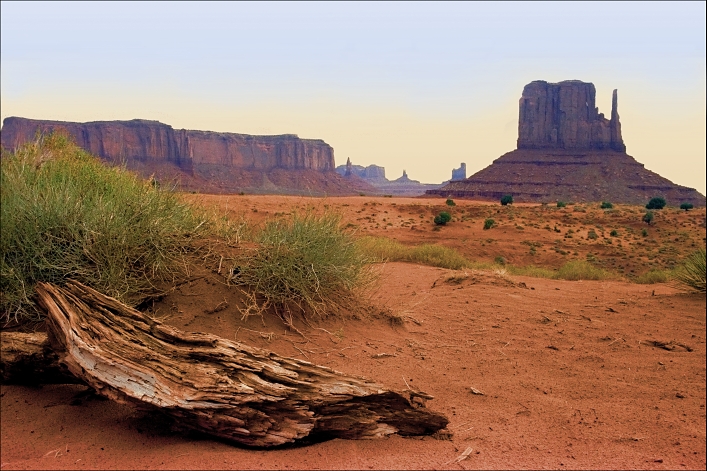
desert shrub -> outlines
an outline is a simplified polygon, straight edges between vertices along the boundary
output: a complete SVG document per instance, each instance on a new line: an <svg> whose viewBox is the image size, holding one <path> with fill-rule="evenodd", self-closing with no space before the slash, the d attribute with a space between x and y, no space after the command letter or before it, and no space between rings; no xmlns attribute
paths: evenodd
<svg viewBox="0 0 707 471"><path fill-rule="evenodd" d="M458 269L470 267L474 264L465 258L454 249L434 244L425 244L418 246L406 246L396 241L381 237L374 237L366 236L357 240L356 244L360 249L375 261L399 261L415 263L451 269Z"/></svg>
<svg viewBox="0 0 707 471"><path fill-rule="evenodd" d="M11 153L4 153L1 160L0 193L0 293L0 322L22 322L41 319L42 315L33 302L34 287L38 281L57 283L72 278L128 303L136 303L152 290L155 280L173 278L183 272L184 258L192 240L209 231L213 224L207 217L179 199L176 195L140 179L124 169L107 166L77 146L65 135L56 133L42 136Z"/></svg>
<svg viewBox="0 0 707 471"><path fill-rule="evenodd" d="M321 215L307 213L303 215L295 214L289 219L278 218L267 222L262 230L254 238L258 246L252 253L238 259L235 280L237 284L247 286L263 299L260 307L273 306L280 313L297 309L303 313L321 313L322 308L339 304L350 298L356 288L366 286L372 278L367 264L372 260L361 251L352 235L341 228L341 216L332 212Z"/></svg>
<svg viewBox="0 0 707 471"><path fill-rule="evenodd" d="M657 210L663 209L666 205L666 200L662 197L652 197L646 205L646 209L659 209Z"/></svg>
<svg viewBox="0 0 707 471"><path fill-rule="evenodd" d="M613 237L618 237L619 234L617 230L611 230L610 232L610 236Z"/></svg>
<svg viewBox="0 0 707 471"><path fill-rule="evenodd" d="M650 225L654 218L654 215L652 211L647 211L644 215L642 219L643 221L644 222Z"/></svg>
<svg viewBox="0 0 707 471"><path fill-rule="evenodd" d="M506 264L506 260L504 257L500 256L496 256L494 260L495 263L500 265L504 265Z"/></svg>
<svg viewBox="0 0 707 471"><path fill-rule="evenodd" d="M456 203L452 200L454 199L448 198L445 203L446 203L446 205L451 207L456 206Z"/></svg>
<svg viewBox="0 0 707 471"><path fill-rule="evenodd" d="M483 229L486 230L490 229L490 228L494 227L495 223L494 219L488 218L484 221Z"/></svg>
<svg viewBox="0 0 707 471"><path fill-rule="evenodd" d="M686 258L682 264L675 271L673 278L678 287L688 290L693 290L704 293L706 289L706 252L703 247Z"/></svg>
<svg viewBox="0 0 707 471"><path fill-rule="evenodd" d="M687 211L691 209L693 209L693 204L688 202L684 202L680 204L680 209Z"/></svg>
<svg viewBox="0 0 707 471"><path fill-rule="evenodd" d="M597 267L586 261L568 261L561 267L558 270L555 277L559 279L572 280L601 280L614 278L616 277L609 272Z"/></svg>
<svg viewBox="0 0 707 471"><path fill-rule="evenodd" d="M557 203L557 207L560 208L566 207L567 205L566 203L562 201L558 201Z"/></svg>
<svg viewBox="0 0 707 471"><path fill-rule="evenodd" d="M649 235L647 230L644 228L643 230L642 228L641 234L643 237L647 237Z"/></svg>
<svg viewBox="0 0 707 471"><path fill-rule="evenodd" d="M600 207L602 208L600 209L611 209L613 208L613 204L610 202L602 202Z"/></svg>
<svg viewBox="0 0 707 471"><path fill-rule="evenodd" d="M437 225L445 225L448 223L447 222L451 221L451 215L447 212L442 212L438 215L434 217L434 223Z"/></svg>
<svg viewBox="0 0 707 471"><path fill-rule="evenodd" d="M593 240L597 239L598 238L598 234L592 229L588 232L587 238Z"/></svg>
<svg viewBox="0 0 707 471"><path fill-rule="evenodd" d="M635 283L644 284L648 284L663 283L668 282L671 278L670 273L665 270L655 269L651 269L651 270L638 276L634 280Z"/></svg>
<svg viewBox="0 0 707 471"><path fill-rule="evenodd" d="M501 205L505 206L513 203L513 199L512 195L508 194L502 197L500 201Z"/></svg>

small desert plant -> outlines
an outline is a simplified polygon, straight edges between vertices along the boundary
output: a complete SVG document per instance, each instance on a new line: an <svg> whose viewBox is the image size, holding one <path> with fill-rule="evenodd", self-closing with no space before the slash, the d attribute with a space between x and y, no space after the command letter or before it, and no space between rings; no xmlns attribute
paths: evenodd
<svg viewBox="0 0 707 471"><path fill-rule="evenodd" d="M486 218L484 222L483 229L486 230L491 229L495 224L495 220L490 218Z"/></svg>
<svg viewBox="0 0 707 471"><path fill-rule="evenodd" d="M446 205L451 207L456 206L456 203L452 200L454 199L448 198L445 203L446 203Z"/></svg>
<svg viewBox="0 0 707 471"><path fill-rule="evenodd" d="M434 244L425 244L418 246L406 246L396 241L381 237L373 237L367 236L357 240L356 244L361 250L376 261L399 261L415 263L451 269L460 269L472 266L472 262L466 259L454 249Z"/></svg>
<svg viewBox="0 0 707 471"><path fill-rule="evenodd" d="M663 209L666 205L666 200L662 197L652 197L646 205L646 209L659 209L657 210Z"/></svg>
<svg viewBox="0 0 707 471"><path fill-rule="evenodd" d="M640 275L634 279L634 282L640 284L647 284L664 283L670 281L671 277L669 271L657 269L653 269L649 271Z"/></svg>
<svg viewBox="0 0 707 471"><path fill-rule="evenodd" d="M602 202L600 207L602 208L600 209L611 209L613 208L613 204L610 202Z"/></svg>
<svg viewBox="0 0 707 471"><path fill-rule="evenodd" d="M494 260L495 263L501 265L506 265L506 260L504 257L500 256L496 256Z"/></svg>
<svg viewBox="0 0 707 471"><path fill-rule="evenodd" d="M235 280L237 284L248 286L263 299L261 307L274 306L279 314L291 313L293 308L304 314L311 312L320 314L323 308L343 303L350 298L356 288L366 286L372 279L368 264L370 260L355 243L353 236L341 229L341 216L333 213L318 215L308 213L304 215L295 214L289 219L278 219L269 221L255 239L259 246L253 253L237 260L238 268Z"/></svg>
<svg viewBox="0 0 707 471"><path fill-rule="evenodd" d="M588 232L587 238L593 240L597 239L598 238L598 234L592 229Z"/></svg>
<svg viewBox="0 0 707 471"><path fill-rule="evenodd" d="M567 204L565 202L561 201L557 201L557 207L559 208L563 208L567 206Z"/></svg>
<svg viewBox="0 0 707 471"><path fill-rule="evenodd" d="M652 211L647 211L644 215L642 219L643 221L644 222L650 225L654 218L654 215Z"/></svg>
<svg viewBox="0 0 707 471"><path fill-rule="evenodd" d="M687 211L691 209L693 209L693 204L688 202L684 202L680 204L680 209Z"/></svg>
<svg viewBox="0 0 707 471"><path fill-rule="evenodd" d="M568 280L601 280L615 278L615 276L605 270L598 268L586 261L569 261L562 266L556 273L556 278Z"/></svg>
<svg viewBox="0 0 707 471"><path fill-rule="evenodd" d="M618 237L619 234L617 230L611 230L610 232L610 236L613 237Z"/></svg>
<svg viewBox="0 0 707 471"><path fill-rule="evenodd" d="M438 215L434 217L434 223L437 225L446 225L450 220L451 222L451 215L447 212L442 212Z"/></svg>
<svg viewBox="0 0 707 471"><path fill-rule="evenodd" d="M500 201L501 205L505 206L513 203L513 196L509 194L507 194L502 197Z"/></svg>
<svg viewBox="0 0 707 471"><path fill-rule="evenodd" d="M151 292L156 281L162 279L172 279L183 273L184 257L191 249L193 240L211 232L212 220L171 193L120 168L110 167L78 147L65 135L57 133L42 136L11 153L3 153L1 161L0 190L0 294L0 322L40 320L42 316L32 300L34 287L38 281L57 283L72 278L128 303L138 302Z"/></svg>
<svg viewBox="0 0 707 471"><path fill-rule="evenodd" d="M680 267L676 269L673 277L678 287L688 290L693 290L704 293L706 290L706 252L703 247L686 258Z"/></svg>
<svg viewBox="0 0 707 471"><path fill-rule="evenodd" d="M641 234L643 237L647 237L649 235L647 230L644 228L643 230L642 228Z"/></svg>

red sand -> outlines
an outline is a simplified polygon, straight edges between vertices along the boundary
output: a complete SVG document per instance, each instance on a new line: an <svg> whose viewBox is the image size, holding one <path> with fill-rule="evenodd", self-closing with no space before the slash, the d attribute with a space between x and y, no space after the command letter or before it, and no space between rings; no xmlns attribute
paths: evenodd
<svg viewBox="0 0 707 471"><path fill-rule="evenodd" d="M184 330L205 331L335 368L342 372L366 376L398 391L409 385L435 396L426 406L449 416L451 439L393 437L386 439L361 441L333 440L308 446L273 450L247 449L204 437L172 433L155 420L129 407L98 399L73 400L84 386L54 385L40 388L1 386L1 468L8 469L402 469L545 468L702 469L706 468L705 417L705 295L683 293L665 285L639 285L615 281L562 281L510 276L493 272L457 271L400 263L380 265L381 278L369 302L404 319L403 325L391 326L384 315L342 319L323 319L310 326L296 324L309 341L286 329L278 319L254 317L241 321L237 297L212 274L181 287L156 306L156 315ZM203 313L226 299L230 307L214 314ZM652 345L651 341L674 342L672 352ZM466 460L454 461L470 446L473 450ZM383 352L393 356L372 358ZM484 395L471 394L472 387Z"/></svg>

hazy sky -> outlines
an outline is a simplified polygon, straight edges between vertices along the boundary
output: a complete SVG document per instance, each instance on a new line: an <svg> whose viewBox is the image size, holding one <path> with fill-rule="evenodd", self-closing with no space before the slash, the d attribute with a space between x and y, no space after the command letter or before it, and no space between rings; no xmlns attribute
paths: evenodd
<svg viewBox="0 0 707 471"><path fill-rule="evenodd" d="M617 87L623 135L629 153L646 167L677 183L706 192L706 2L549 3L474 2L314 3L144 3L42 3L1 2L1 115L73 121L152 119L180 128L259 134L296 134L304 138L321 138L334 147L337 164L343 164L349 156L354 164L385 166L387 178L397 178L405 168L411 178L427 182L448 180L453 168L466 161L469 176L516 146L518 102L524 85L534 80L560 81L574 78L595 83L599 110L609 116L612 90Z"/></svg>

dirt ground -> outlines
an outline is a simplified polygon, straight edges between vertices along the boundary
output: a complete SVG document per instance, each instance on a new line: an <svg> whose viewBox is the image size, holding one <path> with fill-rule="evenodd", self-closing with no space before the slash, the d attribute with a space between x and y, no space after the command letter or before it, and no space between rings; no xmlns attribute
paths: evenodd
<svg viewBox="0 0 707 471"><path fill-rule="evenodd" d="M83 386L1 387L1 469L508 469L704 469L707 464L705 440L705 295L683 293L665 284L642 285L623 281L563 281L507 275L503 270L452 270L402 263L378 264L379 280L365 300L372 308L345 316L295 323L304 336L290 330L277 317L241 317L242 297L208 269L152 306L152 313L182 330L209 332L333 368L346 373L366 376L394 389L416 388L435 396L426 406L449 416L450 439L426 437L354 441L337 439L307 446L267 450L247 449L204 437L170 432L160 421L128 407L80 394ZM610 268L638 275L652 266L665 267L704 242L704 211L664 211L644 238L638 208L619 207L619 217L585 205L585 212L532 206L509 208L484 203L456 201L453 223L435 232L430 216L445 207L443 200L359 197L319 199L257 196L195 196L206 204L215 204L232 217L244 217L255 222L311 206L342 211L345 221L364 233L393 237L404 243L434 242L455 247L472 259L493 261L499 255L517 264L530 263L551 267L591 253ZM592 217L595 232L617 230L620 236L586 239ZM490 213L499 224L487 232L480 227ZM541 243L531 256L526 240ZM457 460L470 447L468 458Z"/></svg>

